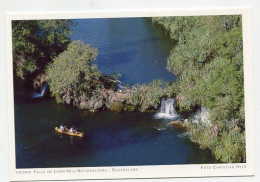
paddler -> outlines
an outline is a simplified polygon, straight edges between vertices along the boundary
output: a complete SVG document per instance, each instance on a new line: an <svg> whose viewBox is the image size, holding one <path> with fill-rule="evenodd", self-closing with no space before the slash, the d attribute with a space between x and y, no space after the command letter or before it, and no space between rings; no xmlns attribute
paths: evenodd
<svg viewBox="0 0 260 182"><path fill-rule="evenodd" d="M60 126L60 130L63 131L64 131L64 127L62 123Z"/></svg>
<svg viewBox="0 0 260 182"><path fill-rule="evenodd" d="M69 131L70 133L74 133L74 131L72 127L71 128Z"/></svg>

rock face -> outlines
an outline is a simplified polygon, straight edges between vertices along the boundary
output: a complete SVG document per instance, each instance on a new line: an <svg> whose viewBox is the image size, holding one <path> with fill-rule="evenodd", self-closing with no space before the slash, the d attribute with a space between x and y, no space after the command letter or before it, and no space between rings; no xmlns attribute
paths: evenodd
<svg viewBox="0 0 260 182"><path fill-rule="evenodd" d="M90 110L98 110L102 109L105 105L105 102L104 104L103 100L96 99L92 97L91 98L87 100L85 99L81 99L79 104L80 108L82 108Z"/></svg>
<svg viewBox="0 0 260 182"><path fill-rule="evenodd" d="M33 87L36 88L40 88L45 84L47 80L47 76L43 73L39 74L33 81Z"/></svg>
<svg viewBox="0 0 260 182"><path fill-rule="evenodd" d="M127 92L127 91L123 93L119 91L114 91L110 89L102 89L98 98L94 97L88 98L84 96L80 96L73 92L72 88L68 88L62 97L63 101L67 104L71 104L79 107L80 108L90 110L101 110L105 108L106 107L109 109L117 111L121 111L124 106L128 96L129 96L129 92Z"/></svg>
<svg viewBox="0 0 260 182"><path fill-rule="evenodd" d="M15 60L14 61L15 65L14 65L15 67L17 76L23 79L26 79L24 78L25 74L25 70L23 69L23 65L28 61L22 56L17 56Z"/></svg>
<svg viewBox="0 0 260 182"><path fill-rule="evenodd" d="M73 100L77 97L75 97L71 88L68 88L66 91L66 92L63 96L62 98L64 102L68 104L72 104Z"/></svg>
<svg viewBox="0 0 260 182"><path fill-rule="evenodd" d="M129 92L125 92L123 93L119 91L115 91L107 89L102 89L101 92L101 94L104 98L105 102L109 105L110 105L115 102L119 102L124 103L127 99L128 95L129 97Z"/></svg>

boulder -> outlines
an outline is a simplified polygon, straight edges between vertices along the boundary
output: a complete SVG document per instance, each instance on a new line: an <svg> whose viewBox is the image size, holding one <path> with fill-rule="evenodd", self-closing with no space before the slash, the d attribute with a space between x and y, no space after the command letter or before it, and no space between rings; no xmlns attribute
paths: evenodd
<svg viewBox="0 0 260 182"><path fill-rule="evenodd" d="M101 100L97 100L94 104L93 108L94 110L98 110L102 108L103 108L104 104L105 103Z"/></svg>
<svg viewBox="0 0 260 182"><path fill-rule="evenodd" d="M90 110L94 108L95 101L92 99L88 99L90 100L85 100L81 101L80 106L80 107Z"/></svg>
<svg viewBox="0 0 260 182"><path fill-rule="evenodd" d="M167 124L172 125L182 125L182 121L171 121Z"/></svg>
<svg viewBox="0 0 260 182"><path fill-rule="evenodd" d="M12 61L16 64L14 65L16 72L17 76L23 79L25 79L26 73L27 72L23 69L23 65L27 62L29 62L22 56L15 56L14 59L16 60Z"/></svg>
<svg viewBox="0 0 260 182"><path fill-rule="evenodd" d="M87 98L84 96L79 96L75 93L73 92L72 88L68 88L65 93L62 94L64 102L68 104L72 104L79 107L83 109L92 110L99 110L105 107L106 104L109 109L116 111L120 111L124 110L125 106L125 103L129 95L129 92L125 92L123 93L119 91L115 91L110 89L104 89L106 88L101 89L99 97L99 99L93 97L89 98Z"/></svg>
<svg viewBox="0 0 260 182"><path fill-rule="evenodd" d="M101 95L103 96L105 100L109 100L109 98L111 98L114 93L114 91L109 89L102 89L100 92Z"/></svg>
<svg viewBox="0 0 260 182"><path fill-rule="evenodd" d="M127 93L115 92L113 96L111 97L111 101L114 102L122 102L126 101L126 100L128 96L128 94Z"/></svg>
<svg viewBox="0 0 260 182"><path fill-rule="evenodd" d="M64 95L63 93L63 97L62 97L65 103L69 104L73 104L72 103L74 99L73 95L72 90L71 88L68 88L65 93Z"/></svg>
<svg viewBox="0 0 260 182"><path fill-rule="evenodd" d="M65 97L63 97L64 102L68 104L71 104L72 99L71 98L71 97L65 95Z"/></svg>
<svg viewBox="0 0 260 182"><path fill-rule="evenodd" d="M33 81L33 87L36 88L40 88L45 84L47 80L47 76L43 73L39 74Z"/></svg>
<svg viewBox="0 0 260 182"><path fill-rule="evenodd" d="M167 124L177 127L175 128L185 129L186 127L183 123L182 121L171 121Z"/></svg>
<svg viewBox="0 0 260 182"><path fill-rule="evenodd" d="M124 103L127 99L129 95L129 93L127 92L123 93L119 91L115 91L108 89L102 89L101 92L100 92L102 96L103 96L106 103L111 106L114 104L112 103L116 103L116 105L120 105L117 103Z"/></svg>
<svg viewBox="0 0 260 182"><path fill-rule="evenodd" d="M81 99L81 100L80 104L78 105L82 108L90 110L98 110L103 108L104 107L104 103L102 99L98 100L97 100L92 97L93 98L87 99L89 100Z"/></svg>
<svg viewBox="0 0 260 182"><path fill-rule="evenodd" d="M81 98L79 97L74 97L73 104L74 105L78 106L80 103Z"/></svg>

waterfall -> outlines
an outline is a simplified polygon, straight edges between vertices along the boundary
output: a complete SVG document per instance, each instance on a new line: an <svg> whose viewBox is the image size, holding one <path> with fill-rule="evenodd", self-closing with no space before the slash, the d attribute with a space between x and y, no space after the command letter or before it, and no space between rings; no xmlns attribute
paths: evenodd
<svg viewBox="0 0 260 182"><path fill-rule="evenodd" d="M175 109L176 105L175 100L172 98L168 99L162 99L161 103L160 112L155 115L156 118L175 119L179 117L179 116L176 111Z"/></svg>
<svg viewBox="0 0 260 182"><path fill-rule="evenodd" d="M209 125L211 124L210 119L210 114L208 109L201 107L198 111L193 117L192 121L193 123L197 123L201 122L206 124Z"/></svg>
<svg viewBox="0 0 260 182"><path fill-rule="evenodd" d="M36 98L43 97L47 87L46 83L41 90L40 93L34 93L32 94L32 98Z"/></svg>

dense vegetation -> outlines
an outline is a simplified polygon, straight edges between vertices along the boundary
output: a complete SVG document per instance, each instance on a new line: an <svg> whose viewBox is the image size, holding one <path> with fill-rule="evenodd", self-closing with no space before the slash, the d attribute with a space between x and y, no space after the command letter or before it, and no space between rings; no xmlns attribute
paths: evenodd
<svg viewBox="0 0 260 182"><path fill-rule="evenodd" d="M211 125L207 126L201 126L204 124L199 124L192 126L191 139L196 142L200 143L202 147L211 149L217 158L225 162L238 162L245 161L244 104L243 63L242 29L241 16L211 16L189 17L160 17L152 18L152 21L162 26L175 44L168 59L168 69L173 71L178 75L178 79L175 84L177 101L180 111L192 111L198 106L209 109L210 114L210 119ZM214 126L219 131L216 137L211 135L211 127Z"/></svg>
<svg viewBox="0 0 260 182"><path fill-rule="evenodd" d="M175 83L165 83L160 80L154 80L153 82L141 85L137 84L130 88L126 88L122 93L117 87L119 74L103 75L94 63L98 53L96 49L79 41L70 41L71 27L74 23L70 20L48 20L12 21L14 72L20 77L26 79L33 79L42 72L47 75L51 93L60 102L64 102L66 97L68 103L76 103L75 105L86 108L106 108L117 111L126 110L138 110L145 111L158 109L162 97L176 97L179 112L193 112L200 108L205 108L209 113L210 124L201 122L188 124L192 141L199 143L201 147L211 149L216 158L224 162L245 162L245 135L243 66L242 24L240 15L233 16L208 16L186 17L153 17L152 21L165 29L165 31L173 41L174 45L167 62L167 68L179 76Z"/></svg>
<svg viewBox="0 0 260 182"><path fill-rule="evenodd" d="M58 102L63 102L74 105L82 109L94 110L98 110L106 108L117 110L119 109L113 107L115 107L117 103L111 103L116 100L111 101L111 97L115 97L115 92L117 88L117 80L120 75L115 73L111 73L110 75L106 75L100 72L96 64L94 64L98 54L98 50L94 48L90 45L86 45L80 41L72 41L64 52L60 53L57 57L53 59L53 62L48 65L46 70L46 74L48 78L47 81L49 85L52 96L54 96Z"/></svg>
<svg viewBox="0 0 260 182"><path fill-rule="evenodd" d="M68 88L70 88L79 94L83 95L86 94L90 95L96 90L97 90L99 79L101 75L100 71L97 68L97 64L92 64L95 60L97 56L97 50L93 48L89 45L85 45L83 42L77 41L72 41L68 46L67 50L66 50L54 59L53 63L49 65L47 69L48 81L50 88L51 93L55 96L58 101L61 94L66 92Z"/></svg>
<svg viewBox="0 0 260 182"><path fill-rule="evenodd" d="M46 74L48 77L48 83L52 94L58 102L63 102L62 97L67 94L70 89L73 93L74 97L84 97L89 99L93 97L104 102L106 98L102 98L101 89L109 89L115 92L110 95L113 97L121 97L117 90L115 81L118 79L119 75L114 73L107 75L102 74L94 63L99 52L91 46L87 45L80 41L72 41L64 52L60 53L46 69ZM110 103L106 102L106 108L116 111L127 110L141 110L139 111L156 110L160 105L161 97L170 97L172 93L171 85L160 80L154 80L153 82L141 85L137 84L131 87L125 88L125 98L119 102L114 99L114 102ZM113 96L117 93L119 96Z"/></svg>
<svg viewBox="0 0 260 182"><path fill-rule="evenodd" d="M162 97L170 97L173 95L173 91L170 83L166 83L161 80L155 80L150 83L146 84L139 85L141 84L137 84L131 87L131 91L126 104L134 106L138 108L138 110L145 111L152 110L156 110L159 108L161 101Z"/></svg>
<svg viewBox="0 0 260 182"><path fill-rule="evenodd" d="M60 53L64 51L70 41L71 27L74 23L70 20L13 20L12 23L13 59L14 66L15 70L14 70L17 76L24 79L27 78L27 79L31 76L33 77L42 71L47 64Z"/></svg>

